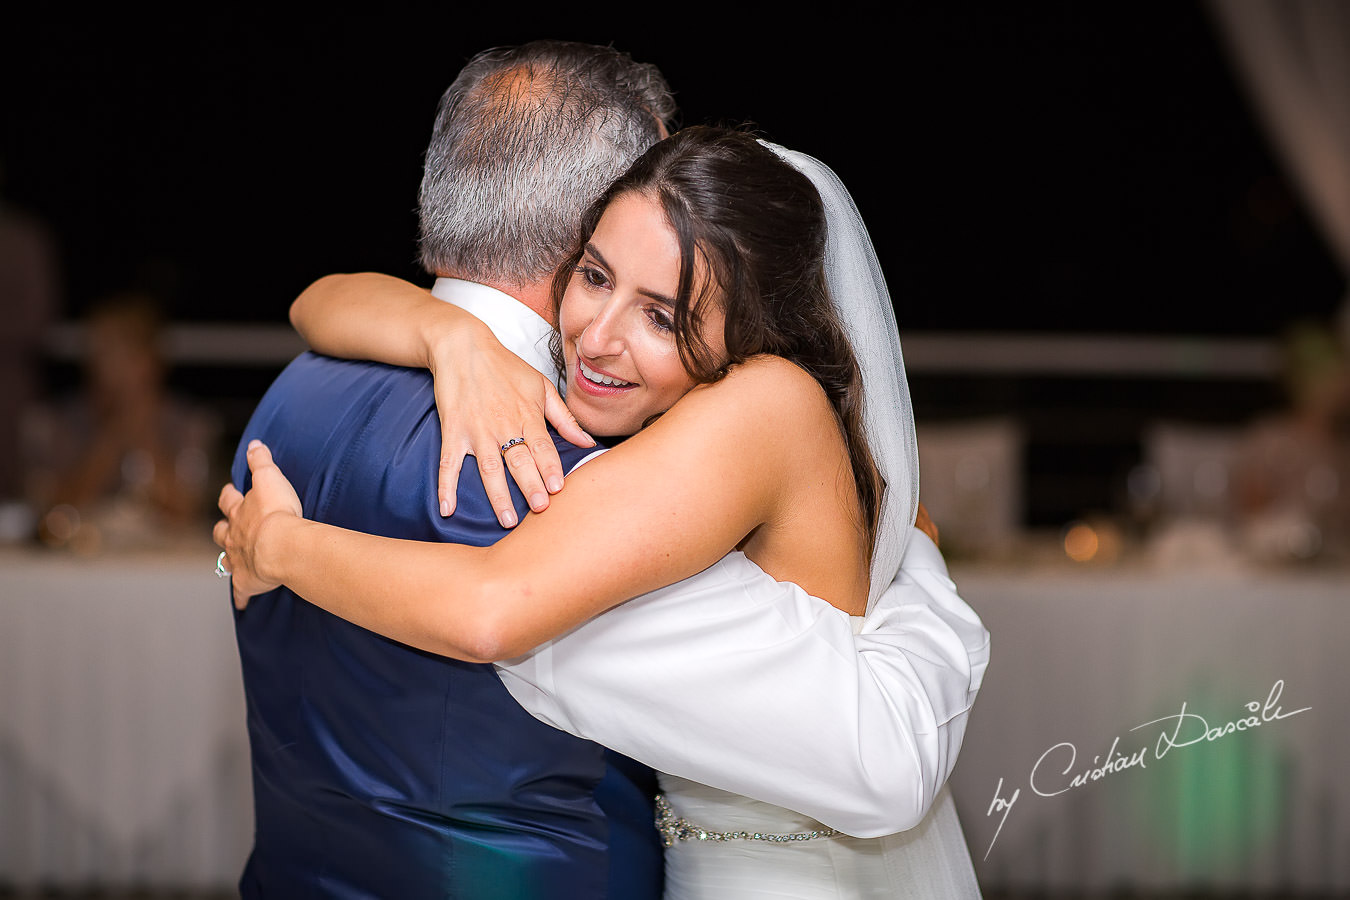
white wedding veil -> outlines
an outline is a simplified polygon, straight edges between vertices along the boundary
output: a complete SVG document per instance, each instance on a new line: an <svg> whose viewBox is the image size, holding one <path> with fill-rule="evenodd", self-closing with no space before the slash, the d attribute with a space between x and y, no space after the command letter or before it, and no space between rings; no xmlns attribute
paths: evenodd
<svg viewBox="0 0 1350 900"><path fill-rule="evenodd" d="M811 180L824 204L828 233L825 265L829 291L861 369L864 389L866 439L885 484L872 562L868 610L898 574L917 511L919 488L918 452L911 404L894 312L883 273L865 225L847 189L831 169L813 157L766 142L772 150Z"/></svg>

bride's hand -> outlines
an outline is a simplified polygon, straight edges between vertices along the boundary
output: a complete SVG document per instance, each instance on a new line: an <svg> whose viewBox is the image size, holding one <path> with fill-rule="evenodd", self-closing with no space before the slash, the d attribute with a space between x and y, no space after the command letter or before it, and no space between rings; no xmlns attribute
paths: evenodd
<svg viewBox="0 0 1350 900"><path fill-rule="evenodd" d="M218 506L226 518L217 522L213 530L214 542L226 551L225 567L231 572L234 603L239 610L246 608L249 598L278 587L281 583L268 574L265 561L266 525L276 522L278 517L302 517L302 505L292 486L273 461L270 450L258 440L249 443L247 459L252 476L252 488L244 495L230 483L221 490Z"/></svg>
<svg viewBox="0 0 1350 900"><path fill-rule="evenodd" d="M565 439L585 448L595 443L576 423L552 383L502 346L483 322L471 314L404 280L374 273L325 276L308 287L291 306L291 321L312 348L322 353L343 358L376 360L392 365L428 368L435 378L435 398L440 415L442 442L437 491L441 515L450 515L455 509L458 478L465 455L476 456L486 493L499 520L507 528L515 524L516 515L507 484L507 470L536 512L548 506L549 494L561 488L563 474L559 456L547 432L546 419ZM525 440L507 450L504 463L501 447L517 437Z"/></svg>
<svg viewBox="0 0 1350 900"><path fill-rule="evenodd" d="M442 516L454 513L458 476L465 456L474 455L486 493L502 527L513 527L518 521L505 476L508 470L533 511L547 508L550 494L562 489L563 473L559 455L546 427L550 421L563 438L581 447L594 446L594 440L577 424L552 382L499 343L486 328L460 328L429 346L428 352L442 434L438 495ZM503 452L502 447L517 438L525 439Z"/></svg>

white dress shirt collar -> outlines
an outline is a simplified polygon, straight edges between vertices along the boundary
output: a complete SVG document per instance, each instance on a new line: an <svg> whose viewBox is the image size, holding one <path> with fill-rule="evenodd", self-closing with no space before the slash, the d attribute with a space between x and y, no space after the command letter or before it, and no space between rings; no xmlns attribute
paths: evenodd
<svg viewBox="0 0 1350 900"><path fill-rule="evenodd" d="M468 312L485 323L503 345L556 384L559 380L559 375L549 349L552 326L525 304L506 293L485 285L460 279L441 277L435 281L431 294Z"/></svg>

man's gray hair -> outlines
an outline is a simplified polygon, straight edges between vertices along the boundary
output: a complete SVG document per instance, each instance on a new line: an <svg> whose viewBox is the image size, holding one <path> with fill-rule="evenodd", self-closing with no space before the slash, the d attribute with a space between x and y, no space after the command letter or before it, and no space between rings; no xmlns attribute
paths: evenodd
<svg viewBox="0 0 1350 900"><path fill-rule="evenodd" d="M676 112L669 86L654 65L638 63L613 48L558 41L538 41L516 47L487 50L471 59L442 97L420 188L421 262L428 271L483 282L522 285L548 278L574 248L582 213L629 164L657 140Z"/></svg>

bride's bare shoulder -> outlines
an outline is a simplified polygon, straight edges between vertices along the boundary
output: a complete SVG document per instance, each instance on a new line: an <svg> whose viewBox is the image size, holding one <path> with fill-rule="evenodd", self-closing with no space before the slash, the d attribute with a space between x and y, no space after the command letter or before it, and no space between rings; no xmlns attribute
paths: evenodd
<svg viewBox="0 0 1350 900"><path fill-rule="evenodd" d="M798 365L782 357L766 354L752 357L744 362L732 366L724 378L712 384L704 385L701 389L712 390L721 389L728 392L767 392L784 391L789 392L789 399L800 400L813 395L824 399L824 390L809 373Z"/></svg>
<svg viewBox="0 0 1350 900"><path fill-rule="evenodd" d="M715 382L695 388L677 407L687 402L690 407L698 406L704 413L715 410L731 416L750 414L761 425L783 424L789 419L799 427L805 419L817 418L824 422L833 422L833 414L824 389L809 373L794 363L779 356L760 355L733 366L723 378Z"/></svg>

